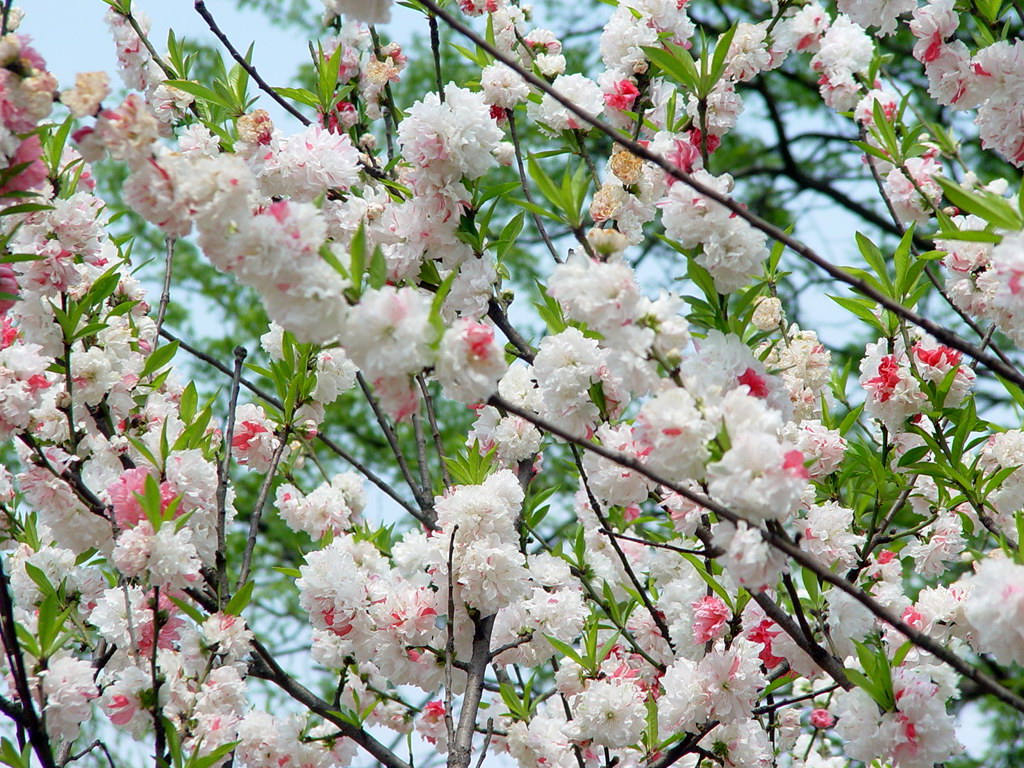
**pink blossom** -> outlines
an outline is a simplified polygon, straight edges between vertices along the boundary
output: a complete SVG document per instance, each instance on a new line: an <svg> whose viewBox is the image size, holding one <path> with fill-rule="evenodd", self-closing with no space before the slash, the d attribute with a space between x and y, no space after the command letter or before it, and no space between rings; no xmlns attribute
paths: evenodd
<svg viewBox="0 0 1024 768"><path fill-rule="evenodd" d="M738 382L748 387L750 395L760 398L766 398L769 392L766 379L760 375L752 368L748 367L738 378Z"/></svg>
<svg viewBox="0 0 1024 768"><path fill-rule="evenodd" d="M694 643L703 644L720 636L731 616L732 612L721 598L717 596L706 596L690 604L694 611L694 620L693 627Z"/></svg>
<svg viewBox="0 0 1024 768"><path fill-rule="evenodd" d="M816 728L824 729L831 728L835 723L835 717L825 709L818 708L812 711L810 718L811 724Z"/></svg>
<svg viewBox="0 0 1024 768"><path fill-rule="evenodd" d="M774 638L781 634L781 630L777 628L774 622L769 619L765 619L747 633L748 638L753 642L762 645L762 649L759 653L759 657L766 669L772 669L785 660L781 657L774 655L772 651L772 642Z"/></svg>
<svg viewBox="0 0 1024 768"><path fill-rule="evenodd" d="M10 294L16 296L19 288L13 266L7 262L0 265L0 293ZM4 298L0 298L0 315L3 315L16 304L17 299L13 298L8 299Z"/></svg>
<svg viewBox="0 0 1024 768"><path fill-rule="evenodd" d="M106 489L113 509L116 523L122 529L131 528L140 523L146 516L138 497L144 494L147 479L152 475L146 468L135 468L127 470L112 484ZM159 484L161 497L161 512L165 511L176 495L171 483L165 481Z"/></svg>
<svg viewBox="0 0 1024 768"><path fill-rule="evenodd" d="M4 199L4 193L29 190L37 188L45 181L48 172L46 165L41 161L42 149L39 136L33 134L22 141L18 146L9 162L10 167L26 165L26 167L9 180L0 190L0 199Z"/></svg>
<svg viewBox="0 0 1024 768"><path fill-rule="evenodd" d="M605 92L604 96L605 104L613 109L622 111L631 109L636 99L639 95L639 90L631 80L623 79L615 83L612 92Z"/></svg>

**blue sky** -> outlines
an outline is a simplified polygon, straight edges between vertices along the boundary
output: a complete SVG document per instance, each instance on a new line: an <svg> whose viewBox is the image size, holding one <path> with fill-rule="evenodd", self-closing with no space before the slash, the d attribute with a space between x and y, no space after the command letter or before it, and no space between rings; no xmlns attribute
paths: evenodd
<svg viewBox="0 0 1024 768"><path fill-rule="evenodd" d="M111 37L104 21L107 5L100 0L33 0L23 6L26 12L21 31L30 35L63 88L72 83L76 72L101 70L114 71L116 65ZM238 48L244 50L250 41L256 40L255 59L258 68L271 84L284 84L308 55L303 37L294 31L271 28L257 12L238 11L233 0L208 0L207 7ZM192 0L137 0L133 5L152 19L151 38L157 50L163 52L166 48L167 30L173 25L176 35L211 42L215 40L194 9Z"/></svg>
<svg viewBox="0 0 1024 768"><path fill-rule="evenodd" d="M101 70L111 72L115 90L121 82L116 77L116 62L112 39L104 20L108 6L101 0L23 0L19 3L26 13L20 32L29 34L63 89L73 84L77 72ZM255 42L253 61L257 69L268 83L275 86L288 85L301 64L309 59L307 38L295 29L283 29L271 26L258 11L238 9L235 0L207 0L205 5L238 50L246 50L250 42ZM133 7L149 16L152 23L150 36L155 48L162 53L166 50L167 31L173 26L176 36L215 44L216 40L194 9L192 0L134 0ZM391 23L383 28L383 34L405 45L422 27L425 34L426 27L419 14L396 4ZM280 114L264 99L259 103L277 119ZM315 1L314 6L319 13L320 3Z"/></svg>

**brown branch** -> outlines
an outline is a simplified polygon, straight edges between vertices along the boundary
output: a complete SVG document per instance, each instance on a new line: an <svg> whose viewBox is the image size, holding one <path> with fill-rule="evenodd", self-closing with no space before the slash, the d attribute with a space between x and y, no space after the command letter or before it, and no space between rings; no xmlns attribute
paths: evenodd
<svg viewBox="0 0 1024 768"><path fill-rule="evenodd" d="M227 489L230 473L232 447L242 367L248 352L243 346L236 346L234 350L234 367L232 373L227 422L224 440L224 454L222 462L218 466L218 481L216 494L217 510L217 541L216 562L218 607L222 607L226 600L227 583L226 564L226 507Z"/></svg>
<svg viewBox="0 0 1024 768"><path fill-rule="evenodd" d="M422 488L413 477L411 470L398 442L397 435L388 418L381 408L370 386L360 371L356 376L356 380L373 412L380 428L383 432L401 473L418 504L424 517L431 521L432 527L436 518L433 507L433 500L428 489Z"/></svg>
<svg viewBox="0 0 1024 768"><path fill-rule="evenodd" d="M490 659L490 641L494 624L495 614L484 617L474 617L474 633L471 656L467 673L467 683L454 742L450 747L448 768L469 768L472 752L472 740L476 727L476 719L482 696L485 671Z"/></svg>
<svg viewBox="0 0 1024 768"><path fill-rule="evenodd" d="M533 362L535 355L534 351L529 344L521 335L508 319L505 309L497 299L492 297L488 304L488 316L503 333L516 350L517 356L529 363Z"/></svg>
<svg viewBox="0 0 1024 768"><path fill-rule="evenodd" d="M20 721L28 735L31 744L43 768L56 768L50 740L42 721L35 709L24 658L17 635L17 624L14 614L14 604L9 588L9 579L2 563L0 566L0 634L8 661L8 666L20 703L19 709L22 716Z"/></svg>
<svg viewBox="0 0 1024 768"><path fill-rule="evenodd" d="M278 436L279 444L275 449L268 469L259 490L256 502L250 516L249 525L249 530L238 579L235 587L236 593L247 582L250 570L251 562L257 539L262 512L265 506L273 480L287 444L289 430L285 427Z"/></svg>
<svg viewBox="0 0 1024 768"><path fill-rule="evenodd" d="M603 529L608 535L608 539L638 596L654 622L660 633L674 654L676 649L667 625L664 619L651 602L646 590L639 580L632 568L616 537L612 533L612 529L610 525L590 487L589 481L578 449L574 444L571 448L578 471L590 504Z"/></svg>
<svg viewBox="0 0 1024 768"><path fill-rule="evenodd" d="M240 54L217 24L215 20L206 7L204 0L195 0L194 5L195 9L204 20L211 31L224 46L232 57L240 67L247 72L260 89L276 102L286 111L304 125L308 125L312 122L300 112L263 80L256 69Z"/></svg>
<svg viewBox="0 0 1024 768"><path fill-rule="evenodd" d="M828 651L815 641L811 634L806 634L780 606L763 592L756 593L750 592L753 598L769 618L791 637L798 646L841 687L848 690L854 687L845 674L842 663L831 655Z"/></svg>
<svg viewBox="0 0 1024 768"><path fill-rule="evenodd" d="M166 250L164 275L161 295L158 308L158 315L156 321L156 330L158 335L163 325L166 313L170 300L170 291L171 287L173 262L176 239L175 237L168 235L165 239Z"/></svg>
<svg viewBox="0 0 1024 768"><path fill-rule="evenodd" d="M524 166L523 157L516 127L514 110L506 108L506 115L508 120L510 137L514 148L520 182L528 203L535 205L534 199L530 190ZM539 214L531 210L531 216L540 235L555 262L559 264L563 261L553 243Z"/></svg>

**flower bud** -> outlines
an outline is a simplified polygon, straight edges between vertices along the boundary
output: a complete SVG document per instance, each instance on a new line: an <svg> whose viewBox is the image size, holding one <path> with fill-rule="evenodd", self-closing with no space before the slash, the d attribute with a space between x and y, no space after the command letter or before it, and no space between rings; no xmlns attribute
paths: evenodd
<svg viewBox="0 0 1024 768"><path fill-rule="evenodd" d="M752 319L753 326L762 331L769 331L778 328L782 322L782 312L781 301L776 297L763 297L758 298L756 303Z"/></svg>

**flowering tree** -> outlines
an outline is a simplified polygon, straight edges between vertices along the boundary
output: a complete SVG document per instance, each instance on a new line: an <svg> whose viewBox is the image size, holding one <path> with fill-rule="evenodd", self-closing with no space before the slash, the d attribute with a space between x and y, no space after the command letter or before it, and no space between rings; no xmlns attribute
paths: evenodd
<svg viewBox="0 0 1024 768"><path fill-rule="evenodd" d="M82 763L204 767L413 766L417 760L575 767L969 765L953 728L956 709L980 701L1013 727L1024 713L1024 432L1012 428L1024 403L1024 214L1017 168L1024 164L1024 9L1019 2L725 2L624 0L603 10L603 29L555 35L512 1L412 2L430 42L413 61L385 36L390 0L328 0L311 67L291 88L270 87L199 0L194 5L222 46L216 55L170 35L164 52L132 0L105 0L125 93L115 97L103 72L58 85L19 27L22 12L5 2L0 33L0 237L0 433L11 442L0 476L2 692L0 762L16 768ZM259 344L213 355L165 327L181 315L182 279L206 281L208 300L259 301ZM844 240L855 267L805 244L779 182L823 195L865 225ZM847 325L835 350L794 317ZM148 297L134 270L157 255L163 287ZM802 304L823 283L833 296L827 313ZM775 144L751 138L755 124L775 131ZM837 183L838 168L860 179L853 192ZM764 107L743 129L746 102Z"/></svg>

